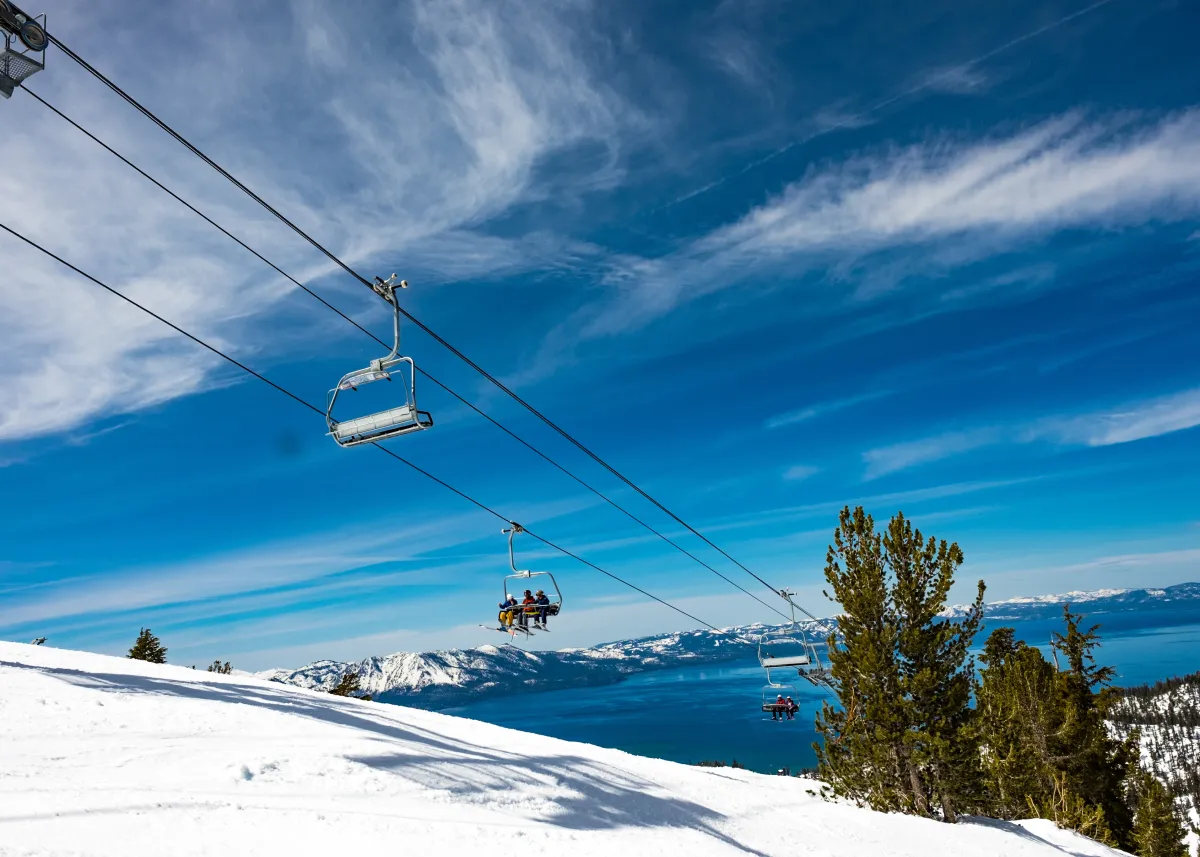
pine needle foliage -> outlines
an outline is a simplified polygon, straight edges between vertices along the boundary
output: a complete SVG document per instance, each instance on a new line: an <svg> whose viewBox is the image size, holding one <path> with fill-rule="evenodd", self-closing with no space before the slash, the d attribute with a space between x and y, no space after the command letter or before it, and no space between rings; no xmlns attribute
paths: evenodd
<svg viewBox="0 0 1200 857"><path fill-rule="evenodd" d="M960 619L941 616L963 554L958 545L925 537L899 512L882 534L876 532L874 520L860 506L853 511L845 507L827 554L825 577L832 590L825 595L842 605L837 630L829 637L829 658L841 705L824 704L815 724L822 741L815 744L820 774L834 794L881 811L899 811L954 821L960 812L975 808L980 790L979 755L972 731L965 728L971 719L970 695L975 667L968 651L982 619L984 584L980 580L975 601Z"/></svg>
<svg viewBox="0 0 1200 857"><path fill-rule="evenodd" d="M975 727L980 747L986 812L1001 818L1043 817L1110 845L1150 857L1160 853L1175 857L1168 844L1181 842L1183 832L1176 819L1172 826L1162 813L1172 811L1170 791L1138 766L1139 736L1135 729L1115 739L1105 719L1121 694L1108 686L1115 670L1096 664L1095 649L1099 644L1098 625L1082 629L1081 618L1064 606L1064 632L1053 635L1054 665L1038 650L1016 640L1012 628L998 628L989 636L981 659L984 664L976 690L977 712Z"/></svg>
<svg viewBox="0 0 1200 857"><path fill-rule="evenodd" d="M167 648L161 645L160 640L147 628L142 628L137 639L129 651L128 658L140 660L153 663L162 664L166 663Z"/></svg>
<svg viewBox="0 0 1200 857"><path fill-rule="evenodd" d="M1188 851L1184 841L1186 832L1177 815L1171 792L1155 777L1147 771L1139 770L1134 778L1133 791L1136 802L1132 839L1136 854L1140 857L1188 857Z"/></svg>
<svg viewBox="0 0 1200 857"><path fill-rule="evenodd" d="M371 695L367 694L359 695L361 690L360 679L357 673L353 671L346 671L342 676L337 686L328 692L335 696L352 697L366 701L371 701Z"/></svg>
<svg viewBox="0 0 1200 857"><path fill-rule="evenodd" d="M227 661L223 663L218 659L208 666L206 671L213 673L223 674L228 675L232 673L232 665Z"/></svg>

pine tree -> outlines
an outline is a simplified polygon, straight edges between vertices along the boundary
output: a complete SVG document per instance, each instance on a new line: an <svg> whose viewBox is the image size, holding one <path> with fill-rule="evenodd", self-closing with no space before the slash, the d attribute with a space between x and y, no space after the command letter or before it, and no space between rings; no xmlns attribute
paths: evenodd
<svg viewBox="0 0 1200 857"><path fill-rule="evenodd" d="M1057 671L1039 650L1015 640L1013 628L997 628L987 639L981 659L984 665L976 689L976 713L975 730L981 745L981 760L988 815L1008 819L1027 817L1030 804L1048 805L1053 802L1055 779L1051 758L1062 721L1062 710L1059 701Z"/></svg>
<svg viewBox="0 0 1200 857"><path fill-rule="evenodd" d="M908 808L900 782L899 755L904 728L899 706L898 626L888 585L881 540L875 531L874 520L859 507L852 513L843 508L833 542L827 552L825 576L833 592L825 595L842 605L836 630L828 636L830 671L838 690L840 708L825 702L815 724L822 741L813 745L817 755L819 775L835 794L884 812Z"/></svg>
<svg viewBox="0 0 1200 857"><path fill-rule="evenodd" d="M365 701L371 701L372 698L370 694L358 695L361 689L359 675L353 671L347 671L341 678L337 686L333 689L329 691L330 694L345 697L353 697Z"/></svg>
<svg viewBox="0 0 1200 857"><path fill-rule="evenodd" d="M960 546L929 538L926 542L900 512L891 521L883 541L885 559L895 577L894 601L898 618L901 691L907 699L909 715L905 741L908 752L909 777L914 793L914 802L929 815L929 801L937 800L943 821L955 822L959 805L977 805L980 779L978 747L966 725L972 717L970 699L975 667L968 651L982 621L984 584L979 580L975 602L962 620L954 621L941 617L954 577L964 558ZM916 793L921 771L926 782L924 796Z"/></svg>
<svg viewBox="0 0 1200 857"><path fill-rule="evenodd" d="M1132 837L1135 853L1141 857L1188 857L1188 851L1184 841L1185 831L1174 810L1174 802L1168 789L1151 774L1139 768L1132 778L1136 807Z"/></svg>
<svg viewBox="0 0 1200 857"><path fill-rule="evenodd" d="M1125 779L1139 756L1136 735L1123 742L1111 739L1104 721L1105 713L1117 697L1107 685L1116 671L1110 666L1096 666L1093 652L1099 641L1096 624L1083 632L1078 625L1082 617L1072 613L1067 604L1064 608L1066 633L1053 635L1053 649L1067 660L1067 669L1060 673L1064 719L1060 734L1059 759L1057 766L1065 776L1068 789L1090 805L1100 807L1117 845L1124 848L1131 844L1133 817L1126 797Z"/></svg>
<svg viewBox="0 0 1200 857"><path fill-rule="evenodd" d="M167 648L162 646L159 639L151 633L150 629L143 628L130 651L127 658L162 664L166 663Z"/></svg>
<svg viewBox="0 0 1200 857"><path fill-rule="evenodd" d="M226 661L224 664L217 658L206 670L210 672L227 675L232 673L232 668L230 662Z"/></svg>
<svg viewBox="0 0 1200 857"><path fill-rule="evenodd" d="M1110 845L1128 849L1132 847L1133 817L1128 796L1127 775L1137 770L1137 735L1120 742L1110 737L1103 717L1116 696L1105 686L1114 673L1111 667L1097 666L1093 652L1099 641L1096 626L1081 631L1078 617L1066 607L1064 611L1066 630L1051 640L1056 661L1065 660L1064 670L1048 662L1038 650L1015 640L1012 628L996 629L988 639L982 658L984 665L976 691L977 711L975 726L980 744L988 813L1004 818L1044 817Z"/></svg>
<svg viewBox="0 0 1200 857"><path fill-rule="evenodd" d="M983 583L979 582L976 600L962 620L940 617L963 555L958 545L925 538L899 513L882 537L875 532L874 520L859 507L852 513L844 508L827 555L826 578L842 611L830 643L831 672L839 689L840 709L825 703L815 725L824 742L815 745L821 776L836 794L881 811L904 811L954 821L960 811L978 804L981 774L973 730L968 729L973 666L968 650L982 618Z"/></svg>

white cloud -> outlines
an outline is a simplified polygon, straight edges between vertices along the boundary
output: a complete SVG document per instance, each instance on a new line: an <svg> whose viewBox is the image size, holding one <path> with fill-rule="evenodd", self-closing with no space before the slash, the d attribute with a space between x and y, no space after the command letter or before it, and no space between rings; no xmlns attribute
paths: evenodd
<svg viewBox="0 0 1200 857"><path fill-rule="evenodd" d="M615 258L607 282L612 293L578 326L582 336L609 336L662 317L682 303L771 273L795 279L806 272L835 266L846 273L842 279L859 279L874 272L873 253L905 246L913 257L890 262L897 270L887 279L960 267L1042 235L1069 228L1109 229L1155 221L1185 220L1200 215L1200 108L1152 120L1130 115L1089 120L1080 114L1064 115L1019 132L970 141L944 138L901 149L893 148L811 168L805 176L735 222L722 226L662 258Z"/></svg>
<svg viewBox="0 0 1200 857"><path fill-rule="evenodd" d="M996 443L1002 436L1001 430L993 428L983 428L971 430L951 432L928 438L896 444L867 451L863 455L863 460L867 464L866 479L873 479L906 468L960 454Z"/></svg>
<svg viewBox="0 0 1200 857"><path fill-rule="evenodd" d="M769 430L805 422L816 418L874 400L892 395L894 391L890 390L882 390L851 397L818 403L771 417L764 422L764 427Z"/></svg>
<svg viewBox="0 0 1200 857"><path fill-rule="evenodd" d="M976 92L988 85L989 81L987 75L975 64L968 63L931 70L922 78L918 89L955 94L967 94Z"/></svg>
<svg viewBox="0 0 1200 857"><path fill-rule="evenodd" d="M555 234L533 230L512 240L485 234L481 224L529 200L570 198L617 181L623 133L645 120L594 79L578 39L590 35L588 4L495 4L474 0L397 3L378 27L365 30L353 16L330 18L327 7L311 2L294 8L295 28L272 26L270 42L250 45L252 29L214 30L206 21L240 14L232 0L215 0L202 15L171 18L171 65L148 74L142 55L84 35L73 47L100 58L117 82L139 80L138 97L352 265L402 257L409 279L442 280L522 270L594 252ZM266 328L273 354L314 327L341 331L340 322L306 299L287 303L287 320L276 316L291 287L21 92L4 104L6 156L23 167L0 174L0 222L8 223L180 324L241 354L258 348ZM139 410L222 383L217 360L171 331L2 235L5 275L0 285L0 395L7 404L0 422L0 441L68 430L103 416ZM110 103L98 85L63 66L33 78L29 85L303 280L329 273L332 267L123 105ZM546 157L585 145L603 153L548 186L537 168ZM134 19L122 36L136 42L138 26L155 27L162 22ZM379 303L356 289L352 311Z"/></svg>
<svg viewBox="0 0 1200 857"><path fill-rule="evenodd" d="M505 546L493 516L475 511L449 517L409 517L407 526L359 522L350 526L177 562L119 567L86 576L57 578L45 585L25 586L7 594L0 628L17 628L30 623L60 622L80 616L85 624L106 623L113 615L132 610L154 611L157 616L183 621L216 618L224 613L292 607L349 589L367 592L401 584L458 586L469 572L485 569L491 572L504 557ZM581 494L548 500L525 502L511 498L510 512L536 532L539 524L596 506L600 501L591 495ZM485 545L481 553L450 554L449 548L476 543L480 532L494 532L496 541ZM520 558L525 561L562 555L531 542L521 550ZM386 564L393 568L349 576L345 573ZM210 601L220 597L219 607Z"/></svg>
<svg viewBox="0 0 1200 857"><path fill-rule="evenodd" d="M1041 437L1050 437L1062 443L1092 446L1106 446L1160 436L1200 425L1200 387L1170 395L1131 404L1121 409L1103 411L1066 418L1048 420L1030 429L1027 435L1030 439Z"/></svg>
<svg viewBox="0 0 1200 857"><path fill-rule="evenodd" d="M1107 446L1151 438L1200 426L1200 387L1172 394L1131 403L1117 409L1106 409L1083 414L1052 416L1021 425L993 426L953 432L868 450L862 457L867 466L865 478L870 479L914 466L948 458L989 446L1004 444L1026 444L1038 441L1047 441L1066 446Z"/></svg>
<svg viewBox="0 0 1200 857"><path fill-rule="evenodd" d="M784 479L791 481L801 481L807 479L820 471L819 467L804 465L794 465L786 470L784 474Z"/></svg>
<svg viewBox="0 0 1200 857"><path fill-rule="evenodd" d="M925 241L981 229L1001 229L1014 235L1086 224L1107 225L1191 216L1200 210L1200 111L1187 111L1146 127L1132 127L1127 121L1085 122L1078 116L1061 117L1014 136L964 144L941 141L876 156L863 157L823 171L817 171L787 188L778 198L704 240L716 253L737 249L780 253L845 248L867 249L889 244Z"/></svg>

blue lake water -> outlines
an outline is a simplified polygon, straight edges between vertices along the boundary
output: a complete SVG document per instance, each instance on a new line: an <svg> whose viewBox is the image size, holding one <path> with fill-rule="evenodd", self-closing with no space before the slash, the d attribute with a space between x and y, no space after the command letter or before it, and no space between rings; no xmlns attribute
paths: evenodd
<svg viewBox="0 0 1200 857"><path fill-rule="evenodd" d="M785 766L795 770L816 765L811 745L817 738L813 724L823 699L836 699L797 679L793 698L801 706L794 721L774 722L759 710L765 674L752 656L745 662L642 673L613 685L510 696L446 710L450 713L544 735L620 749L632 753L688 763L714 759L728 763L734 759L752 770L771 772ZM1109 614L1095 619L1102 622L1102 645L1096 660L1118 668L1117 685L1137 685L1200 670L1200 608L1183 611L1154 611L1153 615ZM1061 630L1061 621L1008 622L1027 643L1046 649L1052 631ZM976 639L982 644L986 629Z"/></svg>

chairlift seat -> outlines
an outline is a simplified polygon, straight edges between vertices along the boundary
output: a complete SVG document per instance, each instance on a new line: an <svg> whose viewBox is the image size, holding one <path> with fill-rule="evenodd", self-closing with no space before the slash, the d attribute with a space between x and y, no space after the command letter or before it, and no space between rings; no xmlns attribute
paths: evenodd
<svg viewBox="0 0 1200 857"><path fill-rule="evenodd" d="M366 443L375 442L429 428L434 424L429 413L418 410L410 404L405 405L366 416L333 423L331 434L339 445L350 446Z"/></svg>
<svg viewBox="0 0 1200 857"><path fill-rule="evenodd" d="M761 659L761 665L766 668L783 667L793 667L806 666L810 664L812 659L807 655L793 655L795 656L777 657L765 657Z"/></svg>

